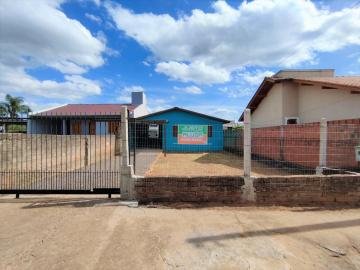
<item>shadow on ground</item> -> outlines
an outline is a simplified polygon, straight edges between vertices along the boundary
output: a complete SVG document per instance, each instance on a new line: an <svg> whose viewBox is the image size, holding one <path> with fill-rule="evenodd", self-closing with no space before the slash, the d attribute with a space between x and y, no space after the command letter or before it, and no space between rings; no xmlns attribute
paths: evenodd
<svg viewBox="0 0 360 270"><path fill-rule="evenodd" d="M194 245L198 247L202 247L206 242L211 242L219 244L218 242L226 240L232 240L240 238L249 238L263 236L270 236L278 234L289 234L306 232L315 231L335 229L341 228L352 227L360 226L360 219L352 219L354 220L349 220L332 222L313 224L299 226L279 228L275 229L257 230L240 233L232 233L210 236L196 237L187 239L187 242Z"/></svg>
<svg viewBox="0 0 360 270"><path fill-rule="evenodd" d="M230 167L238 169L242 169L243 167L243 161L242 157L239 156L229 152L210 152L194 160L196 162L204 164L221 164Z"/></svg>
<svg viewBox="0 0 360 270"><path fill-rule="evenodd" d="M42 208L57 207L70 207L83 208L87 207L106 206L111 206L119 202L119 199L106 199L101 198L97 199L64 199L58 200L60 199L54 200L55 199L37 201L23 207L21 208L26 209Z"/></svg>

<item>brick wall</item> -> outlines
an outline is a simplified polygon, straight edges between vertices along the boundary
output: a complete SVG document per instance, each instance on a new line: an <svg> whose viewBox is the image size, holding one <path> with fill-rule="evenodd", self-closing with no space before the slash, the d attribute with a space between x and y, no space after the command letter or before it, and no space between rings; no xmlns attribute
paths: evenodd
<svg viewBox="0 0 360 270"><path fill-rule="evenodd" d="M143 203L150 202L194 202L198 203L202 202L225 203L238 203L242 201L242 186L244 185L244 181L242 177L237 177L225 176L223 177L153 177L142 178L136 181L135 185L136 199Z"/></svg>
<svg viewBox="0 0 360 270"><path fill-rule="evenodd" d="M316 168L319 163L320 127L319 123L304 124L256 128L252 129L252 153L260 158L264 158L289 162L295 165L299 165L308 168ZM355 146L360 145L360 119L349 119L351 120L328 121L327 166L335 168L347 168L349 169L360 168L359 164L355 159Z"/></svg>
<svg viewBox="0 0 360 270"><path fill-rule="evenodd" d="M253 180L256 202L252 202L257 205L312 206L331 206L360 205L360 175L334 175L330 176L297 176L263 177L257 178ZM165 202L172 203L179 202L202 203L247 204L252 203L245 201L242 191L244 185L244 181L242 177L191 177L187 178L181 177L151 177L147 178L138 179L135 184L136 199L142 203L157 202Z"/></svg>
<svg viewBox="0 0 360 270"><path fill-rule="evenodd" d="M263 177L254 179L254 187L256 195L257 205L283 205L287 206L308 205L314 206L335 205L360 205L360 176L356 175L334 175L332 176L298 176L276 177Z"/></svg>

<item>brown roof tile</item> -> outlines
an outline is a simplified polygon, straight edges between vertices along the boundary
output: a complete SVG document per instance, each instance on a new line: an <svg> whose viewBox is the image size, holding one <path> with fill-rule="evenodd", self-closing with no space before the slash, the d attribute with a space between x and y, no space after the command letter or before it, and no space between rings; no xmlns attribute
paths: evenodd
<svg viewBox="0 0 360 270"><path fill-rule="evenodd" d="M305 78L307 77L299 78L295 78L292 80L297 81L304 81L322 84L330 84L336 86L352 87L357 88L360 90L360 76L340 76L336 77L317 77Z"/></svg>

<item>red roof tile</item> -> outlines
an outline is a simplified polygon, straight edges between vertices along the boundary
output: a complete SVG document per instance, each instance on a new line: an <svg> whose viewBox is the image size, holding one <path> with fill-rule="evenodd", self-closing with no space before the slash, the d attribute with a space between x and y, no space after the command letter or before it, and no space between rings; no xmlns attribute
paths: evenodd
<svg viewBox="0 0 360 270"><path fill-rule="evenodd" d="M133 111L136 106L129 104L68 104L63 106L33 114L33 115L38 116L94 116L101 115L105 116L116 115L121 115L121 107L127 106L129 111Z"/></svg>

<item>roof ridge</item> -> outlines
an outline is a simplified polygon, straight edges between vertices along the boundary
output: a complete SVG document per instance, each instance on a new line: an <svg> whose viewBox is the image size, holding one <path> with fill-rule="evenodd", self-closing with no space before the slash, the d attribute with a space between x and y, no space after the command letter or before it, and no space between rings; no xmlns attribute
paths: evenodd
<svg viewBox="0 0 360 270"><path fill-rule="evenodd" d="M70 104L65 104L68 105L134 105L130 103L68 103Z"/></svg>

